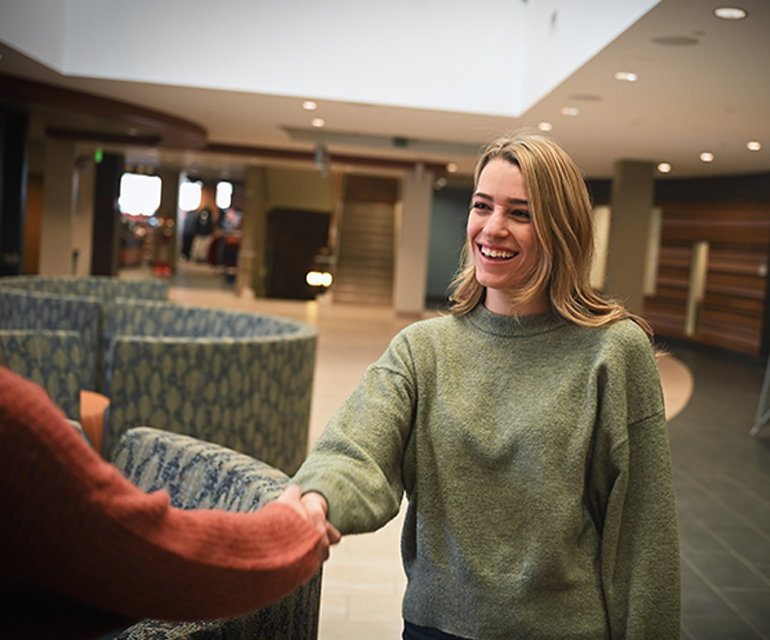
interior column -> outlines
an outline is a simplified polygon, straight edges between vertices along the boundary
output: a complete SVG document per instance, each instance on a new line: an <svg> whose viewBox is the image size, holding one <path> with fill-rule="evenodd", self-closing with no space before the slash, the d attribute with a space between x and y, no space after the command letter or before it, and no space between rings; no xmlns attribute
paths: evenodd
<svg viewBox="0 0 770 640"><path fill-rule="evenodd" d="M77 191L76 158L76 141L47 139L45 150L43 188L43 209L40 254L40 275L73 275L75 260L74 250L75 216Z"/></svg>
<svg viewBox="0 0 770 640"><path fill-rule="evenodd" d="M418 165L414 170L407 173L402 182L401 206L397 214L396 245L396 256L393 300L396 313L404 315L419 315L424 311L427 281L430 223L433 195L433 173L424 171L422 165Z"/></svg>
<svg viewBox="0 0 770 640"><path fill-rule="evenodd" d="M266 208L266 179L264 167L248 166L246 173L244 207L243 211L241 244L238 256L238 268L236 278L236 292L240 295L251 293L258 297L265 297L267 213Z"/></svg>
<svg viewBox="0 0 770 640"><path fill-rule="evenodd" d="M180 184L180 174L178 170L161 168L156 172L161 181L161 201L156 214L159 224L155 231L155 237L153 261L155 269L166 269L160 273L168 275L176 270L177 250L177 241L178 233L176 228L178 216L179 188Z"/></svg>
<svg viewBox="0 0 770 640"><path fill-rule="evenodd" d="M0 275L20 275L22 267L28 162L28 143L29 117L23 113L0 110Z"/></svg>
<svg viewBox="0 0 770 640"><path fill-rule="evenodd" d="M118 200L120 193L120 183L124 170L124 156L117 154L105 153L96 167L94 191L94 213L91 270L91 275L118 276L120 261L120 232L121 216L118 204Z"/></svg>
<svg viewBox="0 0 770 640"><path fill-rule="evenodd" d="M622 303L633 313L641 314L643 310L645 275L648 252L648 240L653 211L655 181L654 176L655 167L653 163L647 162L622 160L616 163L614 171L611 195L611 214L606 286L610 296Z"/></svg>

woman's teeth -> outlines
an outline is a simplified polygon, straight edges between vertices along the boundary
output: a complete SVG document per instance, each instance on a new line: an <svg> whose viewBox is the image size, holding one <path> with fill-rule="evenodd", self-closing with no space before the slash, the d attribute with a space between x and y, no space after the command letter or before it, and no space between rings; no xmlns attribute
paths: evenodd
<svg viewBox="0 0 770 640"><path fill-rule="evenodd" d="M509 259L515 256L516 254L515 252L511 252L496 250L489 249L484 247L480 247L481 254L486 257L500 259Z"/></svg>

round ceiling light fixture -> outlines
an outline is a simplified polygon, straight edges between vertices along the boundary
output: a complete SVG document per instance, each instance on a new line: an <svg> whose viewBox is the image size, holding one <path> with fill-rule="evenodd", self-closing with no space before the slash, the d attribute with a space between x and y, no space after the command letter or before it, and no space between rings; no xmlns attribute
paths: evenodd
<svg viewBox="0 0 770 640"><path fill-rule="evenodd" d="M713 154L709 152L702 152L699 157L702 162L708 163L713 162L714 158Z"/></svg>
<svg viewBox="0 0 770 640"><path fill-rule="evenodd" d="M553 127L552 123L545 121L538 123L538 128L539 130L544 132L548 132L552 131Z"/></svg>
<svg viewBox="0 0 770 640"><path fill-rule="evenodd" d="M316 102L311 100L307 100L302 103L302 108L309 111L315 110L318 106Z"/></svg>
<svg viewBox="0 0 770 640"><path fill-rule="evenodd" d="M736 7L720 7L713 10L713 12L716 17L727 20L740 20L745 18L748 14L746 10Z"/></svg>
<svg viewBox="0 0 770 640"><path fill-rule="evenodd" d="M638 80L638 76L636 73L623 71L619 71L614 74L614 77L616 80L628 82L635 82Z"/></svg>
<svg viewBox="0 0 770 640"><path fill-rule="evenodd" d="M761 150L762 146L760 142L756 141L749 141L746 146L750 151L754 151L755 152Z"/></svg>
<svg viewBox="0 0 770 640"><path fill-rule="evenodd" d="M572 116L577 116L579 113L579 109L575 107L564 107L560 110L563 115Z"/></svg>
<svg viewBox="0 0 770 640"><path fill-rule="evenodd" d="M317 128L321 128L325 126L326 124L325 120L321 118L314 118L311 122L312 126Z"/></svg>
<svg viewBox="0 0 770 640"><path fill-rule="evenodd" d="M672 167L669 163L665 162L662 162L657 165L657 170L661 173L665 174L669 173L672 169Z"/></svg>

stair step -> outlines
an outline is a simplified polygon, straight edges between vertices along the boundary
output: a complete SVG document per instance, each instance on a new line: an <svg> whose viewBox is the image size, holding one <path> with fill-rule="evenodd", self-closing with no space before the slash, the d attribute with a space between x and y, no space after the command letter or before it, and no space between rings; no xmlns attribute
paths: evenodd
<svg viewBox="0 0 770 640"><path fill-rule="evenodd" d="M340 222L338 253L333 290L334 302L346 302L362 304L391 305L393 288L394 250L394 206L380 203L345 203Z"/></svg>

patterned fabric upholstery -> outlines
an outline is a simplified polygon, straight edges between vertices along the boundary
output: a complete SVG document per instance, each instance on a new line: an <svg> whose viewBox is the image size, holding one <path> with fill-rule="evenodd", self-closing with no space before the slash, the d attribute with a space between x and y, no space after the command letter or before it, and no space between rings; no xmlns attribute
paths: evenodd
<svg viewBox="0 0 770 640"><path fill-rule="evenodd" d="M245 313L160 303L117 300L114 305L108 393L110 400L109 422L105 432L105 457L110 458L121 434L133 426L144 425L190 435L246 453L292 475L306 457L317 338L316 328L292 320Z"/></svg>
<svg viewBox="0 0 770 640"><path fill-rule="evenodd" d="M146 491L165 490L170 494L172 505L185 509L214 508L232 511L253 511L278 496L289 480L286 475L262 462L228 449L189 437L150 428L141 427L127 431L121 438L113 463L135 484ZM123 640L190 638L203 640L228 639L310 640L317 637L321 584L320 572L313 580L285 599L259 611L227 620L190 623L172 623L156 621L145 621L131 627L117 637Z"/></svg>
<svg viewBox="0 0 770 640"><path fill-rule="evenodd" d="M94 297L104 302L108 302L116 298L135 298L155 300L168 300L169 283L165 280L153 279L124 279L107 276L91 276L87 277L65 276L6 276L0 278L0 287L12 287L37 292L90 297Z"/></svg>
<svg viewBox="0 0 770 640"><path fill-rule="evenodd" d="M0 330L67 331L75 331L80 335L83 361L80 372L83 389L97 390L97 374L99 367L103 319L101 304L94 298L79 297L51 294L27 292L0 286ZM0 279L1 284L6 279Z"/></svg>
<svg viewBox="0 0 770 640"><path fill-rule="evenodd" d="M106 329L108 335L170 337L201 338L236 338L278 336L284 336L294 334L309 327L305 324L285 318L221 309L180 305L175 303L128 299L115 299L109 324Z"/></svg>
<svg viewBox="0 0 770 640"><path fill-rule="evenodd" d="M315 328L293 320L241 312L182 306L166 301L169 283L164 280L128 280L105 277L60 277L16 276L0 278L0 329L69 330L80 332L83 347L82 388L102 393L110 398L103 454L110 459L121 433L139 423L186 434L245 452L291 474L295 472L306 456L317 338Z"/></svg>
<svg viewBox="0 0 770 640"><path fill-rule="evenodd" d="M34 381L45 389L53 401L65 414L70 420L80 420L80 394L83 376L87 372L84 360L84 352L80 333L72 331L0 330L0 350L8 368L18 374Z"/></svg>
<svg viewBox="0 0 770 640"><path fill-rule="evenodd" d="M106 321L109 317L112 303L117 297L162 300L168 300L169 283L164 280L136 280L99 276L88 277L60 276L0 276L0 329L71 330L80 332L83 343L86 373L83 378L83 388L94 391L102 391L105 372L104 355L106 351L105 332Z"/></svg>

